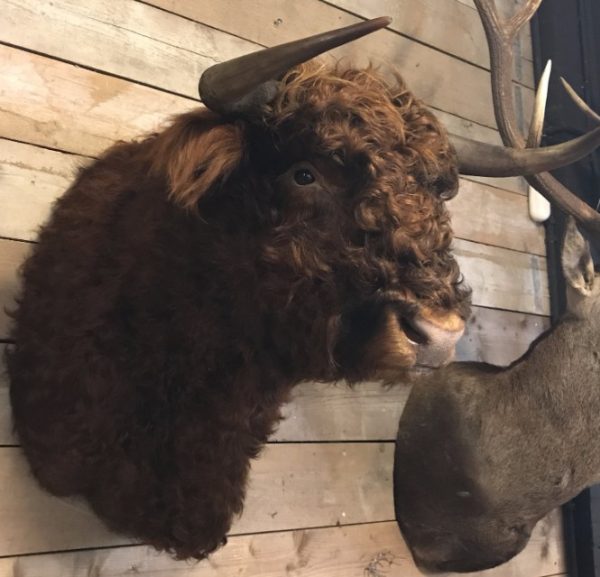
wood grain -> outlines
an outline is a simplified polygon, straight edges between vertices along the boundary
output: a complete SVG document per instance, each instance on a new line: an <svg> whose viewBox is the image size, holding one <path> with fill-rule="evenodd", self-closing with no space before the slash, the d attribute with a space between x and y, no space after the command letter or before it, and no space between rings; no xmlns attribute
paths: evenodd
<svg viewBox="0 0 600 577"><path fill-rule="evenodd" d="M256 44L141 3L128 0L112 0L108 3L101 0L88 0L84 3L73 0L55 0L51 1L21 0L15 2L0 0L0 40L44 54L197 99L197 85L200 75L208 66L262 48ZM26 29L28 34L21 33Z"/></svg>
<svg viewBox="0 0 600 577"><path fill-rule="evenodd" d="M486 40L482 25L474 6L450 0L327 0L328 3L363 18L373 18L384 14L394 18L389 28L459 58L488 69L490 68L489 54L486 48ZM531 65L532 55L530 36L527 32L518 39L514 49L515 67L513 73L514 79L528 86L533 86L533 69Z"/></svg>
<svg viewBox="0 0 600 577"><path fill-rule="evenodd" d="M84 157L63 153L3 139L0 139L0 237L24 240L35 240L39 228L47 219L53 202L67 189L73 179L77 168L88 160Z"/></svg>
<svg viewBox="0 0 600 577"><path fill-rule="evenodd" d="M302 444L268 445L259 459L253 462L244 513L234 524L232 534L363 523L393 519L392 486L393 443L333 443L329 444ZM28 467L19 448L0 448L0 486L12 489L0 492L0 556L125 544L131 540L108 531L82 501L55 498L40 489L28 471Z"/></svg>
<svg viewBox="0 0 600 577"><path fill-rule="evenodd" d="M172 115L190 110L198 105L194 101L116 78L6 46L0 46L0 72L6 80L0 88L0 137L82 155L96 156L116 140L137 138L160 127ZM487 142L500 143L497 131L440 111L438 115L451 133L478 138ZM476 179L504 189L521 192L525 190L522 179Z"/></svg>
<svg viewBox="0 0 600 577"><path fill-rule="evenodd" d="M96 550L0 559L0 577L128 577L135 575L142 577L230 577L235 574L244 577L365 577L421 577L422 573L415 567L394 521L366 525L302 530L258 535L232 537L226 546L213 555L209 560L194 564L181 563L141 545L105 550ZM560 512L554 512L538 524L527 547L509 563L490 571L469 574L473 577L538 577L561 574L565 571L561 548Z"/></svg>
<svg viewBox="0 0 600 577"><path fill-rule="evenodd" d="M535 224L529 217L527 197L466 179L461 179L459 193L448 205L452 218L453 229L457 237L467 240L542 256L545 256L545 235L543 226Z"/></svg>
<svg viewBox="0 0 600 577"><path fill-rule="evenodd" d="M199 24L213 24L204 12L214 14L217 4L187 0L156 0L152 3L190 19L183 19L145 4L123 0L115 0L109 4L98 0L78 3L73 0L57 0L42 3L26 0L14 3L3 0L0 23L0 40L41 53L151 85L193 98L197 98L197 81L202 71L217 59L225 59L258 49L251 30L260 23L257 2L239 2L226 11L217 7L216 13L226 17L226 24L237 22L243 26L242 33L231 36ZM365 66L372 62L398 68L413 91L432 106L491 127L495 126L492 106L489 72L483 69L411 40L390 30L383 30L355 42L345 45L331 52L326 58L344 58L358 66ZM293 23L292 40L303 35L301 20L311 34L362 20L332 6L313 0L301 4L285 3L286 19ZM260 10L271 24L278 20L275 11L261 3ZM531 110L532 94L530 89L524 89L522 106ZM465 94L479 94L479 99L465 98ZM215 26L227 32L235 32L229 27ZM30 31L28 35L18 34L24 27ZM71 42L62 42L63 37L69 37ZM247 37L253 42L241 40Z"/></svg>
<svg viewBox="0 0 600 577"><path fill-rule="evenodd" d="M96 155L117 140L137 137L158 128L170 115L187 111L197 106L197 102L120 79L104 75L7 46L0 46L0 76L4 79L0 91L0 136L10 139L83 155Z"/></svg>
<svg viewBox="0 0 600 577"><path fill-rule="evenodd" d="M383 30L332 51L331 55L337 58L343 58L357 66L364 66L371 62L378 64L394 65L417 96L423 99L431 106L491 127L495 127L488 71L411 40L390 30ZM189 0L149 0L151 4L181 15L267 46L341 26L355 23L361 20L328 4L312 0L300 3L289 3L284 0L248 1L239 0L232 2L233 10L226 13L214 3ZM532 92L528 88L522 92L524 110L531 110ZM478 99L464 98L466 94L478 94Z"/></svg>
<svg viewBox="0 0 600 577"><path fill-rule="evenodd" d="M473 288L473 303L479 306L503 309L540 315L549 315L550 309L547 267L546 258L538 256L471 242L466 240L456 239L454 243L457 260L468 285Z"/></svg>

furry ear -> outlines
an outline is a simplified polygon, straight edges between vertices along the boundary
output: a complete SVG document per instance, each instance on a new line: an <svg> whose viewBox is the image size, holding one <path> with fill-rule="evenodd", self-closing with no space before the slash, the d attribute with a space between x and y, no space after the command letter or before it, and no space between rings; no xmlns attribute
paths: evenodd
<svg viewBox="0 0 600 577"><path fill-rule="evenodd" d="M154 152L153 169L157 168L167 175L170 186L170 196L176 203L185 208L192 208L211 188L224 182L240 164L242 158L244 141L243 128L236 124L223 124L204 111L181 115L175 123L157 137L156 148Z"/></svg>
<svg viewBox="0 0 600 577"><path fill-rule="evenodd" d="M594 267L588 243L579 232L573 218L568 216L561 257L563 272L567 283L576 291L583 296L589 296L592 292L594 281Z"/></svg>

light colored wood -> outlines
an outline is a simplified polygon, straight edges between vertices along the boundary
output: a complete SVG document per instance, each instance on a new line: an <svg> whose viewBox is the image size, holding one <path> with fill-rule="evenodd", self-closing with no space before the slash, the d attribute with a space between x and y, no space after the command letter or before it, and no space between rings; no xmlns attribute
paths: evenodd
<svg viewBox="0 0 600 577"><path fill-rule="evenodd" d="M489 72L409 39L389 30L381 30L356 42L348 44L331 52L332 57L343 58L357 66L366 66L369 62L395 66L415 93L431 106L494 128ZM182 15L266 46L357 22L361 20L326 3L310 0L300 3L291 3L284 0L230 0L231 11L223 11L217 3L188 0L150 0L151 4ZM531 110L532 91L525 90L523 94L525 110ZM469 94L478 94L476 100L464 96Z"/></svg>
<svg viewBox="0 0 600 577"><path fill-rule="evenodd" d="M27 240L35 240L40 225L44 223L48 216L53 202L67 189L73 179L77 167L85 163L85 158L7 140L0 139L0 237Z"/></svg>
<svg viewBox="0 0 600 577"><path fill-rule="evenodd" d="M373 18L383 15L387 15L393 18L390 28L398 32L457 57L485 68L489 69L490 65L485 36L479 17L473 6L465 5L453 0L325 0L330 4L363 18ZM533 68L530 64L532 55L530 42L518 43L515 53L515 62L514 79L528 86L533 86ZM525 63L520 62L525 58Z"/></svg>
<svg viewBox="0 0 600 577"><path fill-rule="evenodd" d="M415 567L395 522L384 522L365 525L302 530L259 535L232 537L226 545L207 560L196 564L177 562L146 547L134 546L105 550L86 551L0 559L0 577L128 577L132 575L143 577L265 577L422 577L422 573ZM527 547L509 563L490 571L470 574L474 577L541 577L565 572L565 566L560 543L560 512L554 512L538 524Z"/></svg>
<svg viewBox="0 0 600 577"><path fill-rule="evenodd" d="M543 257L475 243L464 240L456 239L454 244L456 257L467 284L473 288L473 303L479 306L503 309L540 315L549 315L550 309L546 258Z"/></svg>
<svg viewBox="0 0 600 577"><path fill-rule="evenodd" d="M88 547L91 543L95 548L126 543L127 539L110 533L84 503L76 499L57 499L39 488L31 476L28 466L19 448L0 448L0 484L4 489L0 493L0 518L4 519L0 526L0 555L14 555L31 552L43 552Z"/></svg>
<svg viewBox="0 0 600 577"><path fill-rule="evenodd" d="M437 117L444 125L449 134L462 136L488 143L498 145L502 145L501 139L497 130L477 124L467 119L461 118L436 109L434 111ZM528 189L526 181L522 178L502 178L478 177L468 176L469 180L480 182L502 189L516 192L526 195Z"/></svg>
<svg viewBox="0 0 600 577"><path fill-rule="evenodd" d="M304 383L295 388L292 401L283 408L284 418L271 440L275 442L368 441L391 441L395 439L398 423L410 390L408 383L401 383L393 387L384 387L377 383L358 383L352 390L345 383ZM474 307L466 332L457 347L457 359L489 362L498 365L506 365L522 355L536 337L549 327L549 319L545 317L484 308ZM17 441L12 434L8 396L6 376L0 370L0 445L16 445Z"/></svg>
<svg viewBox="0 0 600 577"><path fill-rule="evenodd" d="M353 524L394 519L392 496L393 443L333 443L329 444L304 444L268 445L259 459L254 460L243 516L234 523L232 534L250 533L301 528ZM128 538L109 533L83 502L71 499L58 499L41 490L30 474L25 460L19 448L0 448L0 486L12 489L0 492L0 556L125 544L129 542Z"/></svg>
<svg viewBox="0 0 600 577"><path fill-rule="evenodd" d="M146 87L5 46L0 46L0 72L5 80L0 90L0 137L11 139L77 154L91 156L97 155L116 140L136 138L161 126L169 116L195 108L197 104L190 100ZM496 131L442 112L437 113L451 133L480 138L485 141L499 143L499 137ZM508 190L525 191L521 179L486 179L482 181Z"/></svg>
<svg viewBox="0 0 600 577"><path fill-rule="evenodd" d="M529 253L545 256L545 235L543 226L535 224L529 217L527 197L498 189L473 181L461 179L459 194L449 202L449 207L454 231L456 236L467 240Z"/></svg>
<svg viewBox="0 0 600 577"><path fill-rule="evenodd" d="M21 0L17 3L0 0L0 40L7 43L157 87L198 99L197 85L200 75L208 66L262 48L256 44L160 10L142 3L126 0L112 0L108 3L101 0L78 2L74 0L55 0L51 1ZM224 13L228 12L220 4L220 10Z"/></svg>
<svg viewBox="0 0 600 577"><path fill-rule="evenodd" d="M310 444L268 445L262 457L253 463L247 498L242 517L234 524L233 533L248 533L306 527L312 527L388 520L394 518L392 492L393 443L348 443Z"/></svg>
<svg viewBox="0 0 600 577"><path fill-rule="evenodd" d="M467 322L465 334L458 344L456 354L458 360L480 361L501 366L506 366L524 354L529 347L532 341L550 327L550 319L546 316L530 315L517 312L499 310L491 308L473 307L471 315Z"/></svg>
<svg viewBox="0 0 600 577"><path fill-rule="evenodd" d="M0 138L0 237L35 241L39 227L47 219L52 203L69 187L77 168L90 161L86 157L58 152ZM544 255L543 228L534 224L528 217L527 199L523 196L507 192L475 182L463 179L457 197L449 204L453 218L453 225L457 236L469 240Z"/></svg>
<svg viewBox="0 0 600 577"><path fill-rule="evenodd" d="M170 115L187 111L197 106L196 102L116 78L103 75L31 53L6 46L0 46L0 76L3 80L0 90L0 136L11 139L84 155L96 155L109 146L116 140L133 138L156 129Z"/></svg>
<svg viewBox="0 0 600 577"><path fill-rule="evenodd" d="M18 290L17 270L26 257L31 246L29 243L6 240L0 239L0 340L8 338L10 321L5 309L9 309L14 308L14 298Z"/></svg>

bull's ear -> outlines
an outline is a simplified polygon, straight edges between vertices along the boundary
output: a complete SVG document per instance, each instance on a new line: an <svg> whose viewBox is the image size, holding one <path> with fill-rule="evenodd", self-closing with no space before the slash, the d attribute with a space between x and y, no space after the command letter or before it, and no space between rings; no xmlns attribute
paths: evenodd
<svg viewBox="0 0 600 577"><path fill-rule="evenodd" d="M562 266L565 279L568 285L581 295L586 296L591 294L594 282L594 267L588 243L578 230L573 217L568 217L562 251Z"/></svg>
<svg viewBox="0 0 600 577"><path fill-rule="evenodd" d="M201 198L225 182L240 164L242 158L244 137L242 126L235 124L224 124L213 122L197 114L192 113L181 117L163 133L157 137L158 148L155 153L154 166L159 165L166 174L170 188L170 197L179 205L186 208L193 208Z"/></svg>

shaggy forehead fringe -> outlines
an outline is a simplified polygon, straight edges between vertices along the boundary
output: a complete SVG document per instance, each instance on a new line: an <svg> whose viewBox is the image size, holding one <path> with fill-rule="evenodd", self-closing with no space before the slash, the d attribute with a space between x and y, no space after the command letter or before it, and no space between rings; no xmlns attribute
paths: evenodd
<svg viewBox="0 0 600 577"><path fill-rule="evenodd" d="M360 166L367 176L355 198L354 215L360 229L376 234L377 240L371 242L371 250L378 250L374 244L380 243L379 266L386 277L396 275L399 262L407 262L403 279L415 298L429 300L450 309L462 301L467 308L468 291L456 289L461 282L459 270L450 253L452 234L449 216L441 195L448 198L456 193L458 186L456 159L444 129L433 115L406 87L399 75L395 74L390 84L376 68L356 69L339 65L330 67L312 62L295 68L285 76L278 96L268 110L266 121L282 139L307 139L311 145L303 147L325 155L337 154L352 168Z"/></svg>
<svg viewBox="0 0 600 577"><path fill-rule="evenodd" d="M413 169L424 182L431 182L455 160L454 154L447 140L445 131L431 112L409 91L398 73L392 73L393 83L389 83L378 69L372 66L362 69L357 69L343 65L327 66L321 63L309 62L293 69L283 78L281 91L267 113L267 122L280 129L287 124L293 125L295 133L299 130L316 130L324 148L344 148L367 155L375 170L383 168L377 160L391 151L403 153L408 164L403 168Z"/></svg>

